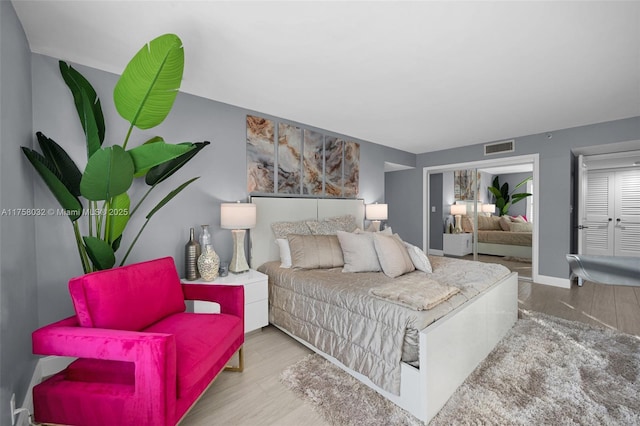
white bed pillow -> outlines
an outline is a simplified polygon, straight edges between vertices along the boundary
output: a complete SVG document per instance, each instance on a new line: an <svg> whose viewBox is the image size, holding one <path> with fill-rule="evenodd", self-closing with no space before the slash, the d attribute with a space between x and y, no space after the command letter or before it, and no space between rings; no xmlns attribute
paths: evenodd
<svg viewBox="0 0 640 426"><path fill-rule="evenodd" d="M386 235L379 232L373 234L374 245L380 265L384 274L392 278L395 278L404 274L416 270L406 247L398 234Z"/></svg>
<svg viewBox="0 0 640 426"><path fill-rule="evenodd" d="M287 239L283 238L279 238L275 240L279 248L281 265L279 266L282 268L291 268L292 264L291 253L289 243Z"/></svg>
<svg viewBox="0 0 640 426"><path fill-rule="evenodd" d="M337 235L343 254L344 263L343 272L379 272L381 268L375 248L373 240L373 234L368 232L358 233L352 233L341 231L337 231Z"/></svg>
<svg viewBox="0 0 640 426"><path fill-rule="evenodd" d="M433 271L432 266L429 260L427 255L418 247L408 243L404 242L412 262L416 269L426 273L432 273Z"/></svg>

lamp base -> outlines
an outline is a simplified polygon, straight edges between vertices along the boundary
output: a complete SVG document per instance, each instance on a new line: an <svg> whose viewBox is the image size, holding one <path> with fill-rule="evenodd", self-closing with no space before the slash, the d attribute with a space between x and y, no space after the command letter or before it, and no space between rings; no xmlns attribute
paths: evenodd
<svg viewBox="0 0 640 426"><path fill-rule="evenodd" d="M459 234L457 233L462 233L463 231L461 224L461 215L455 215L455 224L454 233Z"/></svg>
<svg viewBox="0 0 640 426"><path fill-rule="evenodd" d="M249 266L246 259L244 245L246 230L242 229L238 230L231 230L234 243L234 250L232 259L229 266L229 272L237 274L249 271Z"/></svg>
<svg viewBox="0 0 640 426"><path fill-rule="evenodd" d="M366 230L370 232L379 232L381 227L381 221L379 220L372 220L370 224L367 228Z"/></svg>

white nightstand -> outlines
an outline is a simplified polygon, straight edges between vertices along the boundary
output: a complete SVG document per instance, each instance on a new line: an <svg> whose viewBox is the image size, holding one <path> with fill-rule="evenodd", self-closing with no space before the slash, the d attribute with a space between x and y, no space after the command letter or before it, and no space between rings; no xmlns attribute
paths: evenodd
<svg viewBox="0 0 640 426"><path fill-rule="evenodd" d="M462 256L472 253L472 241L473 233L460 233L458 234L443 234L443 252L445 255Z"/></svg>
<svg viewBox="0 0 640 426"><path fill-rule="evenodd" d="M225 277L217 277L213 282L207 282L200 279L192 281L182 280L182 282L192 284L240 285L244 285L245 312L245 333L264 327L268 325L268 276L255 270L249 270L248 272L237 274L230 273ZM219 312L219 306L217 303L201 301L194 301L194 312L203 313L215 313Z"/></svg>

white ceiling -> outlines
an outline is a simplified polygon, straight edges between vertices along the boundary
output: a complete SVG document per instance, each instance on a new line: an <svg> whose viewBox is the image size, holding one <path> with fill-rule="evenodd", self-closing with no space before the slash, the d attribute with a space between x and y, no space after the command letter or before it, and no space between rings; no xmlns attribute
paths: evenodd
<svg viewBox="0 0 640 426"><path fill-rule="evenodd" d="M163 33L172 32L180 36L185 46L186 62L182 91L415 153L419 153L503 139L640 115L640 2L328 2L102 1L12 0L33 51L119 74L133 55L146 42Z"/></svg>

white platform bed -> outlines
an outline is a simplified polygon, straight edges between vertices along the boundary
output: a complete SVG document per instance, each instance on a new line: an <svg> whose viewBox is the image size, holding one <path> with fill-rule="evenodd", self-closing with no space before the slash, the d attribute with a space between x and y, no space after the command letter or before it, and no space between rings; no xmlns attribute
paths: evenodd
<svg viewBox="0 0 640 426"><path fill-rule="evenodd" d="M401 362L401 377L400 394L396 395L382 389L365 376L345 366L340 361L293 335L287 330L282 330L290 335L418 418L427 422L435 416L454 392L503 337L517 320L517 273L510 273L494 284L490 288L447 314L419 332L419 368ZM254 269L266 262L279 259L279 252L271 227L273 222L320 219L347 214L353 214L360 224L364 221L364 204L362 200L254 197L251 202L257 204L257 226L250 231L251 249L251 265Z"/></svg>

